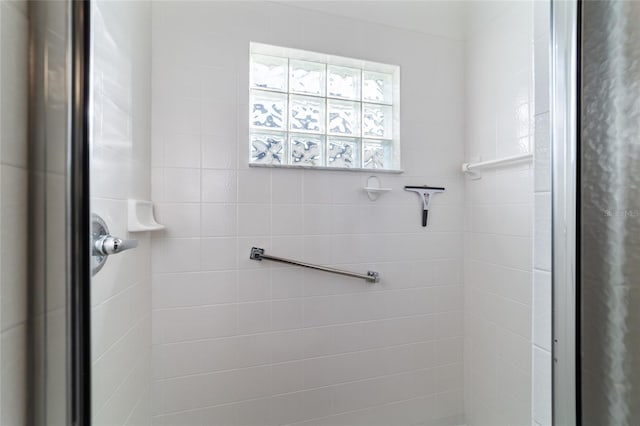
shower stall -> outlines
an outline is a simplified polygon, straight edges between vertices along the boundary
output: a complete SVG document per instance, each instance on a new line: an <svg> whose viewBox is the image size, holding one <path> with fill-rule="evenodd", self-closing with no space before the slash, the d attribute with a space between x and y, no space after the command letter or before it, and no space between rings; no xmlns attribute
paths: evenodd
<svg viewBox="0 0 640 426"><path fill-rule="evenodd" d="M640 38L640 8L634 2L262 1L4 1L0 1L0 332L0 424L5 425L316 426L383 426L631 424L639 414L635 366L639 208L636 179Z"/></svg>

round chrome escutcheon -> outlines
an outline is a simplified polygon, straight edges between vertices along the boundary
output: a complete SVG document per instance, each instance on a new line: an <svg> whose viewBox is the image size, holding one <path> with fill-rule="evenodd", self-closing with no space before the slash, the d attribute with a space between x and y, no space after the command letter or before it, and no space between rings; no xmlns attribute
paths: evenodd
<svg viewBox="0 0 640 426"><path fill-rule="evenodd" d="M106 262L108 256L102 254L97 251L95 246L96 242L109 235L109 230L104 220L96 214L92 214L91 239L92 263L92 275L97 274L102 268Z"/></svg>

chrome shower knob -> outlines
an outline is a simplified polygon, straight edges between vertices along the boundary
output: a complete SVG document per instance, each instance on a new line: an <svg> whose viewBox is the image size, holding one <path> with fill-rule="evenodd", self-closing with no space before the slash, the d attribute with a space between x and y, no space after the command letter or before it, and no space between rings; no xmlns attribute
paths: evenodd
<svg viewBox="0 0 640 426"><path fill-rule="evenodd" d="M126 250L134 248L138 246L138 240L125 240L111 236L105 221L99 216L93 213L92 218L92 276L101 270L109 255L117 254Z"/></svg>
<svg viewBox="0 0 640 426"><path fill-rule="evenodd" d="M94 243L94 249L96 254L107 256L107 255L116 254L126 250L134 248L138 246L138 240L125 240L107 235L98 239Z"/></svg>

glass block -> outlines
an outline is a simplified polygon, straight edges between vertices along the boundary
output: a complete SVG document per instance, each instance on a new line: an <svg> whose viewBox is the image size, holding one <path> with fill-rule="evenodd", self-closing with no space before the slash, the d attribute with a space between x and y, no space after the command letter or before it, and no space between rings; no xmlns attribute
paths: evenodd
<svg viewBox="0 0 640 426"><path fill-rule="evenodd" d="M305 166L323 166L324 137L322 136L307 135L303 134L290 134L290 162L292 165Z"/></svg>
<svg viewBox="0 0 640 426"><path fill-rule="evenodd" d="M351 136L360 136L360 103L357 102L343 101L328 99L327 102L328 126L328 133L333 134L337 134Z"/></svg>
<svg viewBox="0 0 640 426"><path fill-rule="evenodd" d="M383 105L367 104L363 104L363 136L386 139L393 139L392 129L393 131L393 112L392 107Z"/></svg>
<svg viewBox="0 0 640 426"><path fill-rule="evenodd" d="M362 89L364 102L371 102L391 104L393 100L393 77L391 74L369 71L363 71L363 85Z"/></svg>
<svg viewBox="0 0 640 426"><path fill-rule="evenodd" d="M360 167L359 158L359 140L352 138L328 137L327 142L327 167L336 167L349 168Z"/></svg>
<svg viewBox="0 0 640 426"><path fill-rule="evenodd" d="M392 147L390 142L377 140L363 140L363 167L370 169L391 169L393 165L392 162Z"/></svg>
<svg viewBox="0 0 640 426"><path fill-rule="evenodd" d="M258 55L251 55L251 84L254 88L278 90L281 91L287 91L288 65L288 59L286 58Z"/></svg>
<svg viewBox="0 0 640 426"><path fill-rule="evenodd" d="M325 96L325 64L305 61L294 60L290 60L290 92L309 94L320 96Z"/></svg>
<svg viewBox="0 0 640 426"><path fill-rule="evenodd" d="M286 164L285 150L286 146L286 133L279 133L252 131L251 134L251 142L250 163L277 165Z"/></svg>
<svg viewBox="0 0 640 426"><path fill-rule="evenodd" d="M333 66L329 65L327 69L327 96L353 100L360 100L361 76L361 70L352 68Z"/></svg>
<svg viewBox="0 0 640 426"><path fill-rule="evenodd" d="M324 132L325 108L325 102L324 98L290 95L290 129L295 131L312 132Z"/></svg>
<svg viewBox="0 0 640 426"><path fill-rule="evenodd" d="M281 94L270 92L266 92L255 90L251 93L250 111L251 120L250 125L255 128L269 129L286 130L286 122L287 100L286 94Z"/></svg>

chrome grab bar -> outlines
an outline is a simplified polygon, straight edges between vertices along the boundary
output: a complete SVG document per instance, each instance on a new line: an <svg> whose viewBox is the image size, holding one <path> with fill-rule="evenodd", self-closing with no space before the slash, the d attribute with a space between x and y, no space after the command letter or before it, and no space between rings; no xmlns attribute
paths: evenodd
<svg viewBox="0 0 640 426"><path fill-rule="evenodd" d="M259 261L268 260L313 269L338 274L350 277L363 279L369 282L378 283L380 279L378 272L368 271L366 275L318 265L298 261L264 254L264 249L255 247L252 247L250 255L250 259Z"/></svg>

